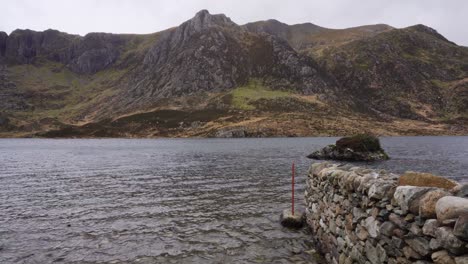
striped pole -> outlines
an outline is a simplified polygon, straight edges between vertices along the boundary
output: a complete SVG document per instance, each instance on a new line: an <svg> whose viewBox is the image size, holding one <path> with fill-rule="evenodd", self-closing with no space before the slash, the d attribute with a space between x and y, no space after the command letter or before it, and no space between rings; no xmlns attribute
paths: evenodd
<svg viewBox="0 0 468 264"><path fill-rule="evenodd" d="M291 210L293 217L294 215L294 183L295 169L295 165L293 161L292 166L292 212Z"/></svg>

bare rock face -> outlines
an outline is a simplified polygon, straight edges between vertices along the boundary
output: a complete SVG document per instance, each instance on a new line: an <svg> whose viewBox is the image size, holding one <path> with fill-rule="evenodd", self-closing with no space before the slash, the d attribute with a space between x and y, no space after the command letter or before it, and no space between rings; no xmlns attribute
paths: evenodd
<svg viewBox="0 0 468 264"><path fill-rule="evenodd" d="M254 34L237 25L224 15L211 15L206 10L202 10L193 18L185 22L176 28L164 31L144 56L143 64L132 75L132 81L129 91L129 96L145 96L140 100L151 100L157 98L192 94L203 91L218 92L244 85L251 79L255 78L262 79L263 83L273 89L292 89L304 94L319 93L329 93L336 90L335 80L325 72L321 71L313 59L297 53L283 40L267 34Z"/></svg>
<svg viewBox="0 0 468 264"><path fill-rule="evenodd" d="M73 47L72 53L76 55L70 63L71 70L81 73L94 73L109 66L115 62L119 55L119 47L124 45L126 41L125 37L121 35L102 33L91 33L82 38L78 45Z"/></svg>
<svg viewBox="0 0 468 264"><path fill-rule="evenodd" d="M47 30L42 32L38 32L30 30L15 30L4 40L0 35L0 54L2 51L2 43L5 43L3 48L5 57L12 62L23 64L30 64L40 57L68 65L74 72L81 73L91 74L110 66L119 57L119 47L125 44L128 38L124 35L120 35L103 33L92 33L88 34L84 37L68 34L54 30Z"/></svg>

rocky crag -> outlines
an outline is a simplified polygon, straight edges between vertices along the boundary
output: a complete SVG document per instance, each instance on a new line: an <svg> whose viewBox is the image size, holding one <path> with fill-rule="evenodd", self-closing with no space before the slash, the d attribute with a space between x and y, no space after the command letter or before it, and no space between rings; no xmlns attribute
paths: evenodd
<svg viewBox="0 0 468 264"><path fill-rule="evenodd" d="M290 26L274 20L238 25L223 14L213 15L203 9L191 19L174 28L147 35L95 33L79 36L52 30L40 32L29 30L15 30L10 35L0 31L0 109L3 119L8 120L8 126L0 126L0 136L123 136L127 137L240 135L245 136L290 136L351 134L368 130L381 134L466 134L467 108L468 48L455 45L432 29L421 25L397 30L387 25L374 25L338 30L324 28L309 23ZM241 127L245 133L223 133Z"/></svg>
<svg viewBox="0 0 468 264"><path fill-rule="evenodd" d="M468 263L468 184L462 185L448 179L429 174L410 172L400 176L381 170L373 170L346 165L342 166L325 162L313 164L310 168L305 195L307 223L311 228L319 246L329 263L451 263L455 264Z"/></svg>

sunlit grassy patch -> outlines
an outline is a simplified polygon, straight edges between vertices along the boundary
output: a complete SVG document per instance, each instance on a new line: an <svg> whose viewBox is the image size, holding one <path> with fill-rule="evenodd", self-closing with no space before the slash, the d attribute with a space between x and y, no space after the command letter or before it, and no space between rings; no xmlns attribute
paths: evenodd
<svg viewBox="0 0 468 264"><path fill-rule="evenodd" d="M251 80L248 85L236 88L231 92L232 96L232 104L234 108L245 110L253 110L256 108L249 103L261 99L274 99L282 97L287 97L292 96L290 92L274 90L271 90L264 86L263 86L261 82L257 80Z"/></svg>

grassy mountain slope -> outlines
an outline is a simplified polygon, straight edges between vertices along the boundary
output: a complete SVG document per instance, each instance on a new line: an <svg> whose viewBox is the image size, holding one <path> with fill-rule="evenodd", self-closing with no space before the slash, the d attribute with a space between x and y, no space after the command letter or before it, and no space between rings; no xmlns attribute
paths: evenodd
<svg viewBox="0 0 468 264"><path fill-rule="evenodd" d="M467 92L466 79L468 75L468 48L459 46L449 41L432 29L422 25L417 25L408 28L391 30L377 35L373 37L355 41L340 47L327 50L319 59L326 68L338 79L341 84L343 94L348 94L355 107L367 112L413 119L439 120L445 118L466 117L467 111L466 96Z"/></svg>
<svg viewBox="0 0 468 264"><path fill-rule="evenodd" d="M83 37L50 30L39 32L19 29L10 35L0 34L0 136L29 136L33 135L66 137L111 136L137 137L178 136L218 136L229 130L241 130L248 136L288 136L341 135L367 131L390 135L405 134L467 134L468 58L467 48L455 45L430 28L420 25L403 29L394 29L385 25L374 25L338 30L324 28L309 23L290 26L274 20L262 21L239 26L223 15L212 15L203 10L182 25L158 33L143 35L92 33Z"/></svg>

